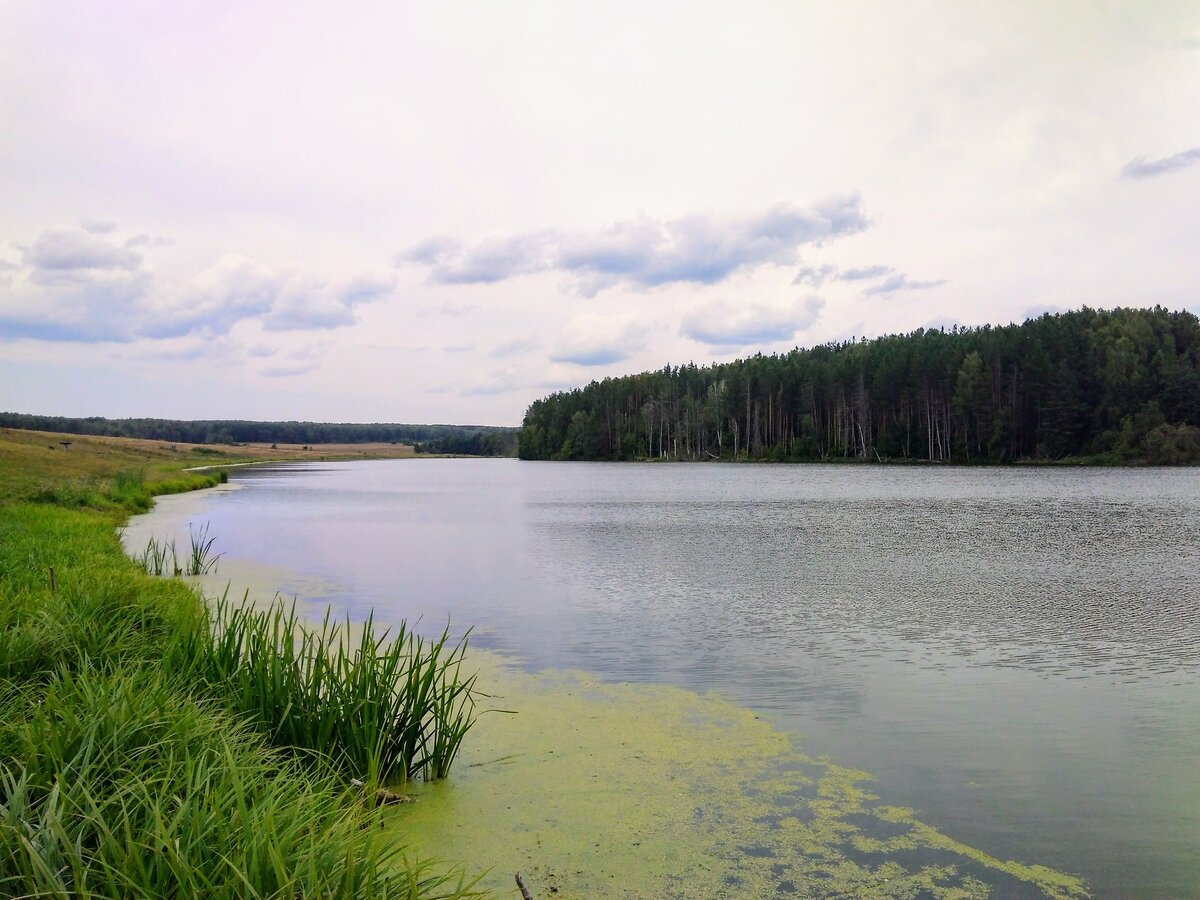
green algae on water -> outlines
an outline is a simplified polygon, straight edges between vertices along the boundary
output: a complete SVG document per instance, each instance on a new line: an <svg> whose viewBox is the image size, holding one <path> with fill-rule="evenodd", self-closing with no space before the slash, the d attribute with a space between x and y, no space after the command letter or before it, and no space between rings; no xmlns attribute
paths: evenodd
<svg viewBox="0 0 1200 900"><path fill-rule="evenodd" d="M1014 895L1071 898L1088 896L1081 879L1040 866L1000 860L950 838L918 820L911 810L885 805L867 787L869 774L798 753L790 736L733 703L671 687L599 683L575 672L524 673L495 654L472 652L491 705L517 712L484 714L469 737L451 780L419 787L416 802L395 808L387 821L412 854L463 864L469 872L488 871L481 883L501 896L518 896L513 875L520 870L534 897L627 897L668 898L836 896L971 898Z"/></svg>

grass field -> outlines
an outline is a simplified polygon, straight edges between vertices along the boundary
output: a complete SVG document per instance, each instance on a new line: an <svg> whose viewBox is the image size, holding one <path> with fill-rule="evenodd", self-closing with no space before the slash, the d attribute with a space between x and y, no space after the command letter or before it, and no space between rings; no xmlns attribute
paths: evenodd
<svg viewBox="0 0 1200 900"><path fill-rule="evenodd" d="M84 436L0 428L0 502L28 498L45 488L102 489L119 475L141 473L146 484L179 479L184 468L277 460L360 459L409 458L415 455L410 446L394 444L343 444L313 445L307 448L297 445L211 445L177 444L151 440Z"/></svg>
<svg viewBox="0 0 1200 900"><path fill-rule="evenodd" d="M427 703L444 706L449 738L460 740L469 724L470 683L457 678L462 647L388 644L366 636L351 660L326 633L296 641L295 623L227 605L215 613L180 579L149 576L123 554L112 526L148 503L151 495L215 483L220 475L183 473L188 466L253 459L346 456L332 449L213 448L4 430L0 432L0 896L455 897L469 895L469 885L405 857L395 839L380 839L374 802L382 750L405 742L448 763L454 756L437 737L435 713L394 703L406 679L416 682ZM405 777L427 762L388 757L393 777ZM336 730L339 750L330 754L329 730ZM422 738L422 721L434 731Z"/></svg>

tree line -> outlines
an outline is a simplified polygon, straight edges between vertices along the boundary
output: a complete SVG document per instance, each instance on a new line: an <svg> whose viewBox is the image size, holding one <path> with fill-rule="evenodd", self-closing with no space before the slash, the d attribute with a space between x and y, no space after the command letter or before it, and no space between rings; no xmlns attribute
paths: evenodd
<svg viewBox="0 0 1200 900"><path fill-rule="evenodd" d="M1005 326L918 330L909 334L854 340L701 367L691 364L601 381L539 399L528 408L519 436L519 456L524 459L587 460L821 460L928 461L971 464L1070 460L1117 464L1200 464L1200 320L1190 312L1163 309L1084 309Z"/></svg>
<svg viewBox="0 0 1200 900"><path fill-rule="evenodd" d="M181 420L146 418L111 419L99 417L76 418L3 412L0 416L0 427L86 435L138 438L182 443L209 444L280 443L304 445L339 443L402 443L418 445L450 438L469 441L475 438L480 446L504 442L500 435L515 436L515 429L489 426L427 425L372 423L263 422L239 420ZM434 452L467 452L454 449Z"/></svg>
<svg viewBox="0 0 1200 900"><path fill-rule="evenodd" d="M518 434L516 429L507 428L484 431L470 431L465 429L434 440L424 441L413 445L416 453L464 455L492 457L516 457L518 449Z"/></svg>

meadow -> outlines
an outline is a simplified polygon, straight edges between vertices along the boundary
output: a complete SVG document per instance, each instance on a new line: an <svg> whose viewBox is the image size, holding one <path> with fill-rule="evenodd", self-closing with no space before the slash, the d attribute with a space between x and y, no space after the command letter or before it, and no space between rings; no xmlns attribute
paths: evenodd
<svg viewBox="0 0 1200 900"><path fill-rule="evenodd" d="M411 779L444 777L472 720L472 680L459 672L466 643L422 640L404 629L355 628L353 644L337 622L304 628L290 609L255 609L226 598L207 603L173 570L157 577L123 553L113 528L132 513L148 508L154 495L208 487L225 479L221 471L185 472L191 466L338 454L329 448L210 447L2 430L0 448L0 896L460 897L474 894L469 879L407 856L394 835L380 836L378 803ZM205 564L205 537L185 555L188 567Z"/></svg>

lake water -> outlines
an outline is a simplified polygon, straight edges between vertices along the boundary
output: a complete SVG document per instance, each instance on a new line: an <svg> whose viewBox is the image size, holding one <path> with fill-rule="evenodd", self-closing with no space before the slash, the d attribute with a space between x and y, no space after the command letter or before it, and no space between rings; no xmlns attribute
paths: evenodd
<svg viewBox="0 0 1200 900"><path fill-rule="evenodd" d="M472 644L519 653L529 667L584 669L610 680L659 682L723 694L799 734L804 751L873 773L875 792L960 840L1001 858L1035 862L1083 875L1098 896L1200 896L1200 471L555 463L435 459L296 465L233 470L230 478L245 489L207 497L191 514L192 522L209 522L219 550L322 580L322 600L355 617L420 620L425 631L474 626ZM303 579L283 588L304 592Z"/></svg>

